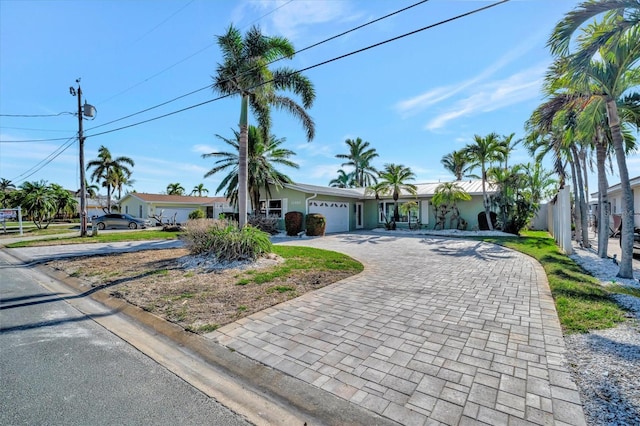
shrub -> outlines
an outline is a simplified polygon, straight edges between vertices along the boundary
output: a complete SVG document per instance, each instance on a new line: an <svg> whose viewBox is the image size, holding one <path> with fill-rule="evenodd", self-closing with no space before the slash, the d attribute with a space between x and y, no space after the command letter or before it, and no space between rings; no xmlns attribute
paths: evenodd
<svg viewBox="0 0 640 426"><path fill-rule="evenodd" d="M192 220L205 218L205 214L202 210L198 209L196 209L189 213L188 218Z"/></svg>
<svg viewBox="0 0 640 426"><path fill-rule="evenodd" d="M292 211L285 214L285 224L286 234L289 236L297 236L303 229L303 213L295 211Z"/></svg>
<svg viewBox="0 0 640 426"><path fill-rule="evenodd" d="M278 221L278 217L268 217L260 215L252 215L248 217L247 223L252 226L262 231L272 235L278 234L279 231L277 227Z"/></svg>
<svg viewBox="0 0 640 426"><path fill-rule="evenodd" d="M268 234L250 226L246 226L240 230L234 222L208 219L189 220L182 238L192 254L211 254L218 260L222 262L228 262L244 260L254 260L264 254L271 252L272 246Z"/></svg>
<svg viewBox="0 0 640 426"><path fill-rule="evenodd" d="M326 221L325 217L321 214L317 213L311 213L306 216L306 234L309 236L323 236L325 233Z"/></svg>

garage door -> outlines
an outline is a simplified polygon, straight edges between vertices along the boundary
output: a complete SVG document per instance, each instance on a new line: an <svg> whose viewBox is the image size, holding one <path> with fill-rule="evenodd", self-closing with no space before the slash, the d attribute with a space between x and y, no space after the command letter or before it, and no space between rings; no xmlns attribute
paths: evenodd
<svg viewBox="0 0 640 426"><path fill-rule="evenodd" d="M318 213L323 215L326 221L325 233L345 232L349 232L349 203L343 202L316 200L309 200L309 213Z"/></svg>
<svg viewBox="0 0 640 426"><path fill-rule="evenodd" d="M180 224L184 224L187 222L190 212L194 210L193 208L168 208L160 209L156 208L156 212L162 211L163 222L168 223L172 222L175 214L176 223Z"/></svg>

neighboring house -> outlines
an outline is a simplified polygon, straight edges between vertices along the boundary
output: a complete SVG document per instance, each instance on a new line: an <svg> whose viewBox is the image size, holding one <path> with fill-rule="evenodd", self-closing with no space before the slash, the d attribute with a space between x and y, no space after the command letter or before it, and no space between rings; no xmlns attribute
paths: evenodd
<svg viewBox="0 0 640 426"><path fill-rule="evenodd" d="M621 184L619 183L609 187L607 190L610 214L614 214L618 215L622 213L623 209L622 205L622 193ZM634 202L634 221L635 227L640 227L640 176L630 179L630 183L633 194ZM598 192L590 194L593 201L589 202L592 216L597 214L597 206ZM613 220L610 220L610 224L613 224Z"/></svg>
<svg viewBox="0 0 640 426"><path fill-rule="evenodd" d="M174 215L176 223L182 224L186 222L190 213L197 209L202 210L207 218L216 218L222 213L232 212L236 211L229 204L226 198L222 197L206 197L173 195L140 193L128 193L120 202L121 212L144 219L150 219L156 216L161 216L164 222L173 221Z"/></svg>
<svg viewBox="0 0 640 426"><path fill-rule="evenodd" d="M93 217L101 216L106 214L107 196L98 195L97 197L86 197L86 202L87 218L91 219ZM75 198L77 202L78 215L80 215L80 197L76 196Z"/></svg>
<svg viewBox="0 0 640 426"><path fill-rule="evenodd" d="M263 190L260 208L260 213L281 218L280 227L284 230L284 215L291 210L305 213L321 213L326 217L326 233L345 232L360 229L371 229L385 227L385 217L391 219L393 215L394 201L390 195L377 200L374 194L366 192L364 188L339 188L300 184L286 184L279 188L270 186L270 197ZM398 201L399 205L413 200L418 203L417 215L423 229L433 229L436 221L431 200L439 183L416 184L418 190L417 195L403 194ZM457 206L460 212L460 217L467 221L467 230L478 229L478 213L484 212L482 197L482 181L457 181L464 190L472 196L472 200L458 202ZM396 223L398 227L408 227L408 217L401 214L400 221ZM447 216L445 229L449 229L449 216Z"/></svg>

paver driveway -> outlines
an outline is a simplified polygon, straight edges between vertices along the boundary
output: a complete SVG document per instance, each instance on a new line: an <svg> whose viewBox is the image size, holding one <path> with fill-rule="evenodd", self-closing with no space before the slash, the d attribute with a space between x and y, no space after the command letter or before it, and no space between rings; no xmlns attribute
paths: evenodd
<svg viewBox="0 0 640 426"><path fill-rule="evenodd" d="M544 271L536 261L522 254L497 246L480 242L422 236L395 236L364 232L293 241L284 244L312 246L343 252L366 264L363 273L220 328L206 336L244 355L404 425L442 424L586 424L577 389L564 364L564 341Z"/></svg>

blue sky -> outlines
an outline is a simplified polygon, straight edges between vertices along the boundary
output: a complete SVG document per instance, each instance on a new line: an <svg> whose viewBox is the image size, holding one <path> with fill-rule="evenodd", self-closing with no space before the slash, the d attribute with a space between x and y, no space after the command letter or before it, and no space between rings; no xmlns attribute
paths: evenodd
<svg viewBox="0 0 640 426"><path fill-rule="evenodd" d="M97 108L96 120L84 122L86 162L96 157L99 146L104 145L116 156L125 155L135 160L133 188L140 192L164 192L169 183L178 182L188 191L203 182L213 196L222 176L203 177L215 160L201 158L201 154L227 149L215 134L231 138L239 120L240 98L223 99L136 126L98 135L214 99L217 95L207 88L221 58L215 37L224 33L230 22L244 31L256 23L265 34L286 36L298 50L412 4L418 0L401 1L365 0L144 1L46 1L4 0L0 2L0 114L46 115L77 111L77 100L68 93L80 76L84 99ZM453 179L440 163L442 156L470 143L475 135L516 133L516 139L524 136L524 123L542 100L540 88L550 57L545 45L553 26L580 2L567 0L512 0L512 1L304 72L315 85L317 98L309 112L316 123L316 138L307 144L300 122L282 112L273 114L273 134L287 139L285 146L295 152L300 169L281 169L296 182L325 185L336 176L342 162L334 155L347 152L345 139L361 137L380 153L373 165L381 169L385 163L399 163L411 167L420 183ZM53 117L0 117L0 176L18 183L43 179L76 190L79 186L78 143L66 143L78 130L77 118L67 113ZM481 0L431 0L414 8L300 53L282 64L299 70L493 3ZM108 123L202 88L197 93L124 120ZM627 160L631 176L640 175L640 159L636 154ZM532 161L523 148L514 153L510 164ZM59 138L64 140L31 142L8 142ZM48 158L69 145L67 149L48 163ZM592 177L589 190L596 191L596 181ZM616 175L609 177L611 185L620 181Z"/></svg>

